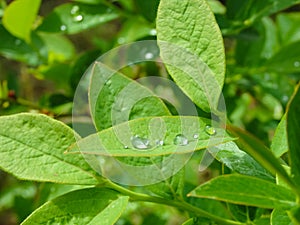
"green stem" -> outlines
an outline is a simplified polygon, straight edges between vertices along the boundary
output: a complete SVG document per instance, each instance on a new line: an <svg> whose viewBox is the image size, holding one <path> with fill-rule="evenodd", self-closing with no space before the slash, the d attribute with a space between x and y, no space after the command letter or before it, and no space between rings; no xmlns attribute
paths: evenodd
<svg viewBox="0 0 300 225"><path fill-rule="evenodd" d="M134 192L129 190L114 183L108 180L107 180L105 184L104 185L105 187L113 189L121 193L130 197L132 201L142 201L156 203L164 205L176 207L186 211L188 211L196 214L213 220L223 225L245 225L245 223L241 223L236 221L230 220L225 219L214 215L208 212L194 206L184 201L172 200L166 200L162 198Z"/></svg>

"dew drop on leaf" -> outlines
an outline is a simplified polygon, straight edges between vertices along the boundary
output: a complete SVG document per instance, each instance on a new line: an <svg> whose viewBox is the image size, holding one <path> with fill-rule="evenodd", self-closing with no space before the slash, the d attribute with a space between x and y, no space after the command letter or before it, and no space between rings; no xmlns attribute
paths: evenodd
<svg viewBox="0 0 300 225"><path fill-rule="evenodd" d="M155 141L156 146L163 146L164 145L164 141L163 140L159 140L159 139Z"/></svg>
<svg viewBox="0 0 300 225"><path fill-rule="evenodd" d="M194 139L198 139L199 138L199 134L194 134L193 137Z"/></svg>
<svg viewBox="0 0 300 225"><path fill-rule="evenodd" d="M149 52L145 54L145 59L151 59L155 56L150 52Z"/></svg>
<svg viewBox="0 0 300 225"><path fill-rule="evenodd" d="M125 144L124 149L128 149L128 146L126 145Z"/></svg>
<svg viewBox="0 0 300 225"><path fill-rule="evenodd" d="M71 10L71 12L70 10L71 15L75 15L79 13L80 9L81 8L77 5L74 5Z"/></svg>
<svg viewBox="0 0 300 225"><path fill-rule="evenodd" d="M300 62L299 61L295 61L294 63L294 67L299 67L300 66Z"/></svg>
<svg viewBox="0 0 300 225"><path fill-rule="evenodd" d="M61 31L65 31L67 28L67 26L65 25L61 25L60 28Z"/></svg>
<svg viewBox="0 0 300 225"><path fill-rule="evenodd" d="M136 135L132 137L131 138L131 142L134 148L141 150L143 150L151 148L150 141L146 138L138 137L140 136Z"/></svg>
<svg viewBox="0 0 300 225"><path fill-rule="evenodd" d="M83 21L83 16L79 14L79 15L74 16L73 19L74 22L79 22Z"/></svg>
<svg viewBox="0 0 300 225"><path fill-rule="evenodd" d="M216 133L216 132L215 128L211 127L213 126L207 125L206 124L205 131L208 135L215 135Z"/></svg>
<svg viewBox="0 0 300 225"><path fill-rule="evenodd" d="M189 142L187 138L183 135L181 134L177 134L179 135L176 135L173 141L175 145L182 146L184 146L188 144Z"/></svg>

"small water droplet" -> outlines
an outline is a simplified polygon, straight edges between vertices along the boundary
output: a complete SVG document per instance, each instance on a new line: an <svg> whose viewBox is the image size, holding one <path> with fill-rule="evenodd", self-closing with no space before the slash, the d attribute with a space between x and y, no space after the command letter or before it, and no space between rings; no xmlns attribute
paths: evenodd
<svg viewBox="0 0 300 225"><path fill-rule="evenodd" d="M194 134L193 137L194 139L198 139L199 138L199 134Z"/></svg>
<svg viewBox="0 0 300 225"><path fill-rule="evenodd" d="M129 148L126 144L124 147L124 149L128 149Z"/></svg>
<svg viewBox="0 0 300 225"><path fill-rule="evenodd" d="M300 66L300 62L299 61L295 61L294 63L294 67L299 67Z"/></svg>
<svg viewBox="0 0 300 225"><path fill-rule="evenodd" d="M131 142L134 148L138 149L143 150L151 148L150 141L146 138L138 137L140 136L136 135L132 137L131 138Z"/></svg>
<svg viewBox="0 0 300 225"><path fill-rule="evenodd" d="M107 8L106 13L111 13L113 10L111 8Z"/></svg>
<svg viewBox="0 0 300 225"><path fill-rule="evenodd" d="M67 26L65 25L61 25L60 28L61 31L65 31L67 28Z"/></svg>
<svg viewBox="0 0 300 225"><path fill-rule="evenodd" d="M71 15L75 15L79 13L80 9L81 8L77 5L74 5L71 10L71 12L70 10Z"/></svg>
<svg viewBox="0 0 300 225"><path fill-rule="evenodd" d="M216 132L215 128L211 127L213 126L207 125L206 124L205 131L208 135L215 135L216 133Z"/></svg>
<svg viewBox="0 0 300 225"><path fill-rule="evenodd" d="M122 44L125 43L126 39L123 37L121 37L117 39L118 44Z"/></svg>
<svg viewBox="0 0 300 225"><path fill-rule="evenodd" d="M173 141L175 145L182 146L184 146L188 144L188 140L184 135L180 134L176 135Z"/></svg>
<svg viewBox="0 0 300 225"><path fill-rule="evenodd" d="M163 146L164 145L164 141L163 140L159 140L159 139L155 141L156 146Z"/></svg>
<svg viewBox="0 0 300 225"><path fill-rule="evenodd" d="M83 16L79 14L79 15L74 16L73 19L74 22L79 22L83 21Z"/></svg>
<svg viewBox="0 0 300 225"><path fill-rule="evenodd" d="M157 33L156 29L151 29L149 33L149 34L153 36L157 35Z"/></svg>
<svg viewBox="0 0 300 225"><path fill-rule="evenodd" d="M145 54L145 59L152 59L154 57L153 53L148 52L148 53Z"/></svg>
<svg viewBox="0 0 300 225"><path fill-rule="evenodd" d="M20 39L16 39L15 41L15 45L17 45L17 46L21 44L22 41Z"/></svg>

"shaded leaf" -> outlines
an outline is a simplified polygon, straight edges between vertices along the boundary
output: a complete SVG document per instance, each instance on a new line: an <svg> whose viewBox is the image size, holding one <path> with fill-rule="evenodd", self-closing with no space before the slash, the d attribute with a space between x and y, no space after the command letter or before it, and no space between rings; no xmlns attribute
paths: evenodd
<svg viewBox="0 0 300 225"><path fill-rule="evenodd" d="M246 175L253 176L267 180L273 181L276 179L258 163L250 156L245 152L239 149L237 145L233 142L228 142L226 143L209 148L209 152L219 161L223 163L229 168L233 171L237 172L238 173Z"/></svg>
<svg viewBox="0 0 300 225"><path fill-rule="evenodd" d="M300 147L299 138L300 122L299 118L300 112L300 94L299 87L300 85L297 85L296 89L288 105L287 110L287 133L289 149L289 158L291 170L291 176L295 183L300 187Z"/></svg>
<svg viewBox="0 0 300 225"><path fill-rule="evenodd" d="M272 211L271 218L271 225L293 225L287 213L288 212L282 209L275 209Z"/></svg>
<svg viewBox="0 0 300 225"><path fill-rule="evenodd" d="M39 31L48 32L62 33L73 34L77 33L107 22L117 18L118 14L111 9L106 6L101 4L93 6L94 5L87 5L79 3L67 3L61 5L57 7L47 16L45 18L42 24L38 28Z"/></svg>

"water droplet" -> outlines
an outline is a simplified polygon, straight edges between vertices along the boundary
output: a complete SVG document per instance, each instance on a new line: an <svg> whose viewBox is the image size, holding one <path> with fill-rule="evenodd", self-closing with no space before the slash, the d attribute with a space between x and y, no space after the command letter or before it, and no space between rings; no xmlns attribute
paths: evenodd
<svg viewBox="0 0 300 225"><path fill-rule="evenodd" d="M157 35L157 33L156 29L151 29L149 33L149 34L153 36Z"/></svg>
<svg viewBox="0 0 300 225"><path fill-rule="evenodd" d="M131 142L134 148L142 150L145 149L147 149L151 148L150 141L146 138L139 137L138 135L134 135L136 136L131 137Z"/></svg>
<svg viewBox="0 0 300 225"><path fill-rule="evenodd" d="M17 46L21 44L22 41L20 39L16 39L15 41L15 45L17 45Z"/></svg>
<svg viewBox="0 0 300 225"><path fill-rule="evenodd" d="M118 44L122 44L125 43L126 39L123 37L121 37L117 39Z"/></svg>
<svg viewBox="0 0 300 225"><path fill-rule="evenodd" d="M176 136L173 141L175 145L182 146L184 146L188 144L188 140L184 135L180 134L176 135Z"/></svg>
<svg viewBox="0 0 300 225"><path fill-rule="evenodd" d="M148 52L148 53L145 54L145 59L152 59L154 57L153 53Z"/></svg>
<svg viewBox="0 0 300 225"><path fill-rule="evenodd" d="M159 139L155 141L156 146L163 146L164 145L164 141L163 140L159 140Z"/></svg>
<svg viewBox="0 0 300 225"><path fill-rule="evenodd" d="M83 21L83 16L79 14L79 15L74 16L73 19L74 22L79 22Z"/></svg>
<svg viewBox="0 0 300 225"><path fill-rule="evenodd" d="M71 10L71 12L70 10L71 15L75 15L79 13L80 9L81 8L77 5L74 5Z"/></svg>
<svg viewBox="0 0 300 225"><path fill-rule="evenodd" d="M215 128L211 127L213 126L207 125L206 124L205 131L208 135L215 135L216 133L216 132Z"/></svg>
<svg viewBox="0 0 300 225"><path fill-rule="evenodd" d="M126 144L124 147L124 149L128 149L129 148Z"/></svg>
<svg viewBox="0 0 300 225"><path fill-rule="evenodd" d="M61 31L65 31L67 28L67 26L65 25L61 25L60 28Z"/></svg>
<svg viewBox="0 0 300 225"><path fill-rule="evenodd" d="M199 138L199 134L194 134L193 137L194 139L198 139Z"/></svg>
<svg viewBox="0 0 300 225"><path fill-rule="evenodd" d="M295 61L294 63L294 67L299 67L300 66L300 62L299 61Z"/></svg>

